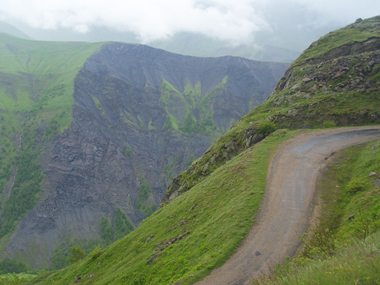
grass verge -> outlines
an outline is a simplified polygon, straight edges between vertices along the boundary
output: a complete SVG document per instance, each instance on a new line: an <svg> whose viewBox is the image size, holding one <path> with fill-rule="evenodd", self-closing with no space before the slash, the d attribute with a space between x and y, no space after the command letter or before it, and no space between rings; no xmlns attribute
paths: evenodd
<svg viewBox="0 0 380 285"><path fill-rule="evenodd" d="M318 185L320 196L321 209L318 225L312 233L311 237L305 241L305 247L301 254L287 263L278 267L272 277L257 280L254 284L380 284L380 175L380 142L376 141L365 145L352 147L340 153L326 169L321 178Z"/></svg>
<svg viewBox="0 0 380 285"><path fill-rule="evenodd" d="M0 285L15 285L26 284L27 282L32 280L36 276L35 274L21 273L13 274L15 273L7 273L9 274L4 274L0 275Z"/></svg>

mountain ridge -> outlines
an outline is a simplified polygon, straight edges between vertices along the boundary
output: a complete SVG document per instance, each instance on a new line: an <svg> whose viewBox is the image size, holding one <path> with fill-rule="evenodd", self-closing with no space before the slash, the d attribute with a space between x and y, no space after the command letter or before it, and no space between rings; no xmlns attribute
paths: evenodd
<svg viewBox="0 0 380 285"><path fill-rule="evenodd" d="M14 163L21 154L13 140L9 141L10 149L8 163L14 171L5 173L3 185L12 185L11 180L28 171L28 164L34 165L34 172L25 176L23 192L28 190L28 182L33 183L33 191L29 191L27 206L22 212L18 212L16 203L10 208L0 224L3 235L3 258L13 258L34 267L63 266L66 261L68 248L76 244L88 250L97 243L105 244L120 237L134 227L157 207L170 178L188 165L194 157L201 155L214 138L226 129L252 106L262 102L273 88L276 80L285 69L286 64L262 63L233 57L215 58L201 58L181 56L146 46L117 43L100 43L96 44L40 42L3 37L6 41L0 47L8 60L0 64L0 70L10 78L2 86L11 82L10 89L5 88L0 95L10 103L1 107L11 116L4 118L3 125L16 120L15 113L19 114L22 123L14 129L8 129L6 137L11 138L15 133L27 150L29 162L22 169ZM20 93L15 82L22 74L26 74L25 90ZM11 187L7 192L14 201L21 194ZM72 54L79 54L83 61L82 65ZM68 66L74 71L75 75L68 77ZM25 82L21 76L20 82Z"/></svg>
<svg viewBox="0 0 380 285"><path fill-rule="evenodd" d="M184 173L174 179L167 192L167 200L171 197L172 193L185 191L194 183L211 172L221 164L241 151L253 145L277 128L301 128L355 125L374 123L380 120L380 108L378 98L379 81L377 80L379 64L379 40L380 36L378 27L380 15L348 26L342 29L332 32L321 38L322 44L322 52L329 45L341 51L338 47L352 44L352 34L356 35L359 46L365 46L368 39L373 37L375 42L371 44L373 50L361 53L359 49L355 49L347 56L336 55L333 59L327 59L320 63L311 63L309 57L316 53L321 55L317 42L312 44L288 69L278 83L273 93L264 104L249 112L209 149L203 157L199 159ZM335 34L339 38L339 42L335 40ZM361 29L366 31L360 34Z"/></svg>

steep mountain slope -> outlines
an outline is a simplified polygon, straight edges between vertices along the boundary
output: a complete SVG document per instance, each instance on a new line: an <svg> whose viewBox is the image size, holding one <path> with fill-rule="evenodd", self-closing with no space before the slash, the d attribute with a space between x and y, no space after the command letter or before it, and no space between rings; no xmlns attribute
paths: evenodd
<svg viewBox="0 0 380 285"><path fill-rule="evenodd" d="M198 160L185 172L175 179L168 189L167 198L175 197L179 193L186 191L224 162L262 139L277 128L299 128L345 126L376 123L380 123L380 79L380 16L355 23L344 28L328 34L310 46L291 66L277 85L275 91L267 101L247 114L222 137Z"/></svg>
<svg viewBox="0 0 380 285"><path fill-rule="evenodd" d="M41 155L52 136L70 125L73 99L72 94L74 78L88 56L99 48L99 44L68 43L64 45L57 43L27 41L0 34L0 107L1 111L0 116L1 143L0 156L1 165L0 172L1 205L0 210L0 235L2 248L4 247L18 221L29 211L40 197L44 178L40 161ZM4 252L0 252L3 257Z"/></svg>
<svg viewBox="0 0 380 285"><path fill-rule="evenodd" d="M168 189L167 203L146 220L133 232L106 249L98 249L81 261L61 271L42 276L35 280L35 284L69 284L73 282L84 284L173 284L191 284L219 265L229 256L242 240L252 224L265 188L265 181L268 164L277 146L298 132L274 129L283 128L323 127L380 123L379 77L380 71L380 36L379 32L380 16L359 22L327 35L314 44L290 67L272 95L262 106L256 108L238 122L224 135L199 159L193 162L189 169L176 178Z"/></svg>
<svg viewBox="0 0 380 285"><path fill-rule="evenodd" d="M215 137L224 131L245 112L265 99L284 70L285 64L263 63L233 57L213 58L184 57L145 46L114 43L99 44L30 42L3 36L1 48L2 57L7 60L0 63L2 96L4 140L9 149L4 149L4 164L2 178L2 202L1 217L2 257L19 260L35 268L64 265L67 260L67 248L75 244L87 249L98 243L106 244L128 232L158 206L170 178L188 165L193 158L202 154Z"/></svg>

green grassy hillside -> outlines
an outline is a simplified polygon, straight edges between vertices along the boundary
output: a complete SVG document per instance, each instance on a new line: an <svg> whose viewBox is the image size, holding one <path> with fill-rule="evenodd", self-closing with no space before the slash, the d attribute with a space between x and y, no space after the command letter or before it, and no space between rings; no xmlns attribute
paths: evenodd
<svg viewBox="0 0 380 285"><path fill-rule="evenodd" d="M75 43L44 42L25 40L11 37L5 34L0 34L0 54L1 58L0 67L0 71L9 85L7 86L1 85L0 96L0 107L2 111L28 111L34 113L39 112L38 119L42 121L57 118L58 127L63 128L69 126L71 115L71 108L73 100L73 88L75 76L83 65L85 60L101 46L101 44Z"/></svg>
<svg viewBox="0 0 380 285"><path fill-rule="evenodd" d="M8 235L14 228L17 222L34 204L41 187L42 175L38 161L44 141L48 140L52 135L60 132L70 125L73 97L74 79L86 59L99 48L99 44L38 42L14 38L5 34L0 34L0 162L0 195L1 199L0 208L0 237L2 244Z"/></svg>
<svg viewBox="0 0 380 285"><path fill-rule="evenodd" d="M318 185L320 196L320 214L318 226L311 232L310 238L306 239L304 251L289 263L278 268L273 277L255 282L260 284L379 284L380 258L380 142L374 142L364 146L354 147L340 153L324 172Z"/></svg>
<svg viewBox="0 0 380 285"><path fill-rule="evenodd" d="M268 163L278 144L289 138L294 132L275 129L285 128L296 129L380 123L379 73L380 63L371 59L379 57L379 35L380 16L348 26L341 30L331 33L312 45L290 68L277 86L272 96L261 106L253 110L238 122L199 159L193 162L189 169L176 178L168 190L167 203L146 220L134 231L108 248L95 250L89 256L65 269L38 277L32 284L69 284L76 282L83 284L189 284L202 277L225 260L238 245L250 228L262 197ZM347 221L353 209L358 209L365 203L372 203L365 215L378 215L377 188L372 187L374 181L368 179L368 172L374 162L367 161L369 155L363 151L360 159L349 162L356 167L346 167L346 171L360 169L350 174L358 179L341 181L342 187L348 191L337 195L343 199L339 204L326 205L339 219L338 227L327 231L334 237L343 237L332 249L334 253L357 233L361 234L363 225L369 225L370 230L366 234L377 231L377 219L361 222L359 212ZM304 259L323 253L323 245L318 249L312 239L308 243ZM368 240L365 247L356 251L358 257L366 256L374 242ZM338 264L329 259L324 268ZM358 268L364 264L360 259L353 267ZM348 257L343 253L336 258L343 260ZM347 233L347 238L342 234L340 230ZM377 146L371 145L369 149Z"/></svg>

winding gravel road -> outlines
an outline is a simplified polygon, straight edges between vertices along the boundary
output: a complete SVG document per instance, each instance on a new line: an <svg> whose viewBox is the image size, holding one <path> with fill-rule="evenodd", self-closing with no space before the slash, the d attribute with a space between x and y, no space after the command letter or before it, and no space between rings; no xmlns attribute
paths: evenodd
<svg viewBox="0 0 380 285"><path fill-rule="evenodd" d="M249 284L251 279L269 270L274 265L295 254L300 244L300 239L308 228L313 208L313 201L318 173L326 164L328 158L336 152L345 148L380 138L380 127L359 127L332 129L302 134L290 140L281 146L272 160L267 179L267 187L262 206L256 222L242 244L226 263L213 271L197 284L202 285L208 284L213 285L234 285Z"/></svg>

